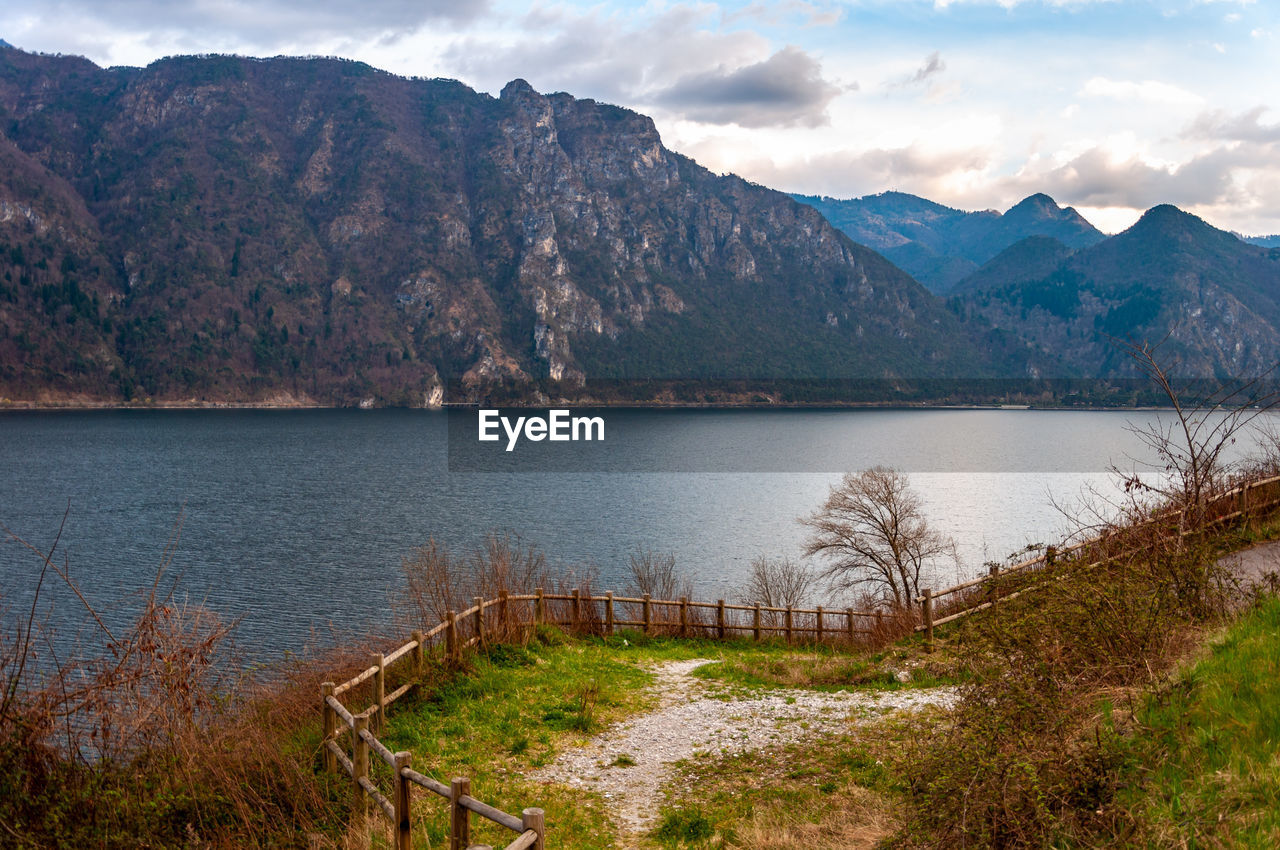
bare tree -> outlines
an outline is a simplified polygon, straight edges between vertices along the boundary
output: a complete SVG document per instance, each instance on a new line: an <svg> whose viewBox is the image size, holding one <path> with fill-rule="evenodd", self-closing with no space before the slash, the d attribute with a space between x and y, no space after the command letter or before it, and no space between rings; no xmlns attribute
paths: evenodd
<svg viewBox="0 0 1280 850"><path fill-rule="evenodd" d="M808 600L816 577L811 567L803 562L794 561L789 558L771 559L761 556L753 560L743 601L758 602L766 607L803 607Z"/></svg>
<svg viewBox="0 0 1280 850"><path fill-rule="evenodd" d="M1225 457L1228 449L1255 419L1275 407L1280 397L1265 381L1274 371L1274 367L1254 378L1245 378L1220 384L1206 392L1194 392L1190 386L1180 386L1156 355L1162 342L1157 344L1126 342L1119 343L1141 373L1153 382L1172 410L1172 418L1129 428L1156 456L1165 476L1159 481L1145 479L1136 474L1121 475L1126 491L1133 493L1153 493L1179 512L1183 530L1203 525L1207 503L1212 497L1226 488L1234 470Z"/></svg>
<svg viewBox="0 0 1280 850"><path fill-rule="evenodd" d="M954 550L953 542L929 528L919 498L910 488L908 478L898 471L883 467L875 467L858 474L847 473L839 486L833 487L822 509L799 521L814 531L805 548L805 556L821 555L830 562L820 575L838 590L863 589L899 608L909 605L918 593L921 576L926 567Z"/></svg>

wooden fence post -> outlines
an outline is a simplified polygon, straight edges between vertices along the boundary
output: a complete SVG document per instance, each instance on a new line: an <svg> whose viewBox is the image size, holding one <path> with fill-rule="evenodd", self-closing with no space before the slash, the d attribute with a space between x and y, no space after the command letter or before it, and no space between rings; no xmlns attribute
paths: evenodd
<svg viewBox="0 0 1280 850"><path fill-rule="evenodd" d="M651 601L650 593L643 594L642 607L642 612L643 632L647 635L651 633L652 622Z"/></svg>
<svg viewBox="0 0 1280 850"><path fill-rule="evenodd" d="M417 647L413 652L413 662L414 678L420 680L425 672L425 664L426 650L424 633L420 630L416 630L411 633L412 639L417 643Z"/></svg>
<svg viewBox="0 0 1280 850"><path fill-rule="evenodd" d="M989 570L990 602L993 609L997 607L999 595L998 590L998 582L1000 571L1000 565L996 563L992 563Z"/></svg>
<svg viewBox="0 0 1280 850"><path fill-rule="evenodd" d="M724 640L726 635L726 621L725 602L722 598L717 601L717 635L719 640Z"/></svg>
<svg viewBox="0 0 1280 850"><path fill-rule="evenodd" d="M1047 568L1051 568L1055 565L1057 553L1057 550L1055 546L1050 545L1046 547L1045 554L1045 564Z"/></svg>
<svg viewBox="0 0 1280 850"><path fill-rule="evenodd" d="M925 642L925 652L933 652L933 601L932 590L925 588L923 592L922 606L926 637Z"/></svg>
<svg viewBox="0 0 1280 850"><path fill-rule="evenodd" d="M851 645L856 641L855 613L852 607L846 609L848 639Z"/></svg>
<svg viewBox="0 0 1280 850"><path fill-rule="evenodd" d="M525 808L522 813L522 825L525 831L533 830L538 836L533 846L533 850L545 850L545 819L544 810L540 808Z"/></svg>
<svg viewBox="0 0 1280 850"><path fill-rule="evenodd" d="M509 618L509 592L504 589L499 592L499 627L503 640L511 638L511 630Z"/></svg>
<svg viewBox="0 0 1280 850"><path fill-rule="evenodd" d="M353 716L352 745L352 789L353 797L351 826L359 847L368 847L370 836L368 821L369 807L370 802L359 780L368 777L369 759L369 746L360 733L368 729L370 717L366 711Z"/></svg>
<svg viewBox="0 0 1280 850"><path fill-rule="evenodd" d="M753 617L753 639L758 643L761 639L761 604L757 601L754 606Z"/></svg>
<svg viewBox="0 0 1280 850"><path fill-rule="evenodd" d="M336 727L337 719L336 714L326 699L334 694L335 682L324 682L321 686L323 730L322 749L324 770L328 773L333 773L337 771L337 763L336 756L327 745L329 741L336 740Z"/></svg>
<svg viewBox="0 0 1280 850"><path fill-rule="evenodd" d="M819 605L816 609L816 620L817 642L821 643L823 639L824 624L823 619L823 606Z"/></svg>
<svg viewBox="0 0 1280 850"><path fill-rule="evenodd" d="M477 640L477 645L482 648L486 641L485 625L483 613L484 607L484 599L476 596L473 600L473 606L477 609L474 618L474 629Z"/></svg>
<svg viewBox="0 0 1280 850"><path fill-rule="evenodd" d="M875 623L876 637L879 638L883 633L883 612L881 609L877 608L874 613L875 617Z"/></svg>
<svg viewBox="0 0 1280 850"><path fill-rule="evenodd" d="M581 628L581 593L579 588L574 588L571 593L571 630L575 633L579 632Z"/></svg>
<svg viewBox="0 0 1280 850"><path fill-rule="evenodd" d="M535 590L535 599L534 622L535 626L543 624L545 617L545 609L544 592L543 588L540 587Z"/></svg>
<svg viewBox="0 0 1280 850"><path fill-rule="evenodd" d="M446 611L446 651L448 659L451 664L456 663L460 660L461 655L461 651L457 627L456 613L453 611Z"/></svg>
<svg viewBox="0 0 1280 850"><path fill-rule="evenodd" d="M606 617L605 630L606 636L611 636L614 632L614 595L612 591L606 593L606 600L605 613Z"/></svg>
<svg viewBox="0 0 1280 850"><path fill-rule="evenodd" d="M451 782L450 789L450 850L466 850L470 846L469 829L469 810L462 806L460 802L461 796L470 796L470 779L463 777L454 777Z"/></svg>
<svg viewBox="0 0 1280 850"><path fill-rule="evenodd" d="M679 605L680 627L680 637L687 637L688 633L689 620L688 613L688 596L681 596Z"/></svg>
<svg viewBox="0 0 1280 850"><path fill-rule="evenodd" d="M375 734L380 734L384 727L384 717L386 709L385 668L385 655L380 653L374 655L372 660L376 670L373 687L374 695L374 702L377 710L371 725Z"/></svg>
<svg viewBox="0 0 1280 850"><path fill-rule="evenodd" d="M402 773L411 766L411 754L405 751L394 753L395 792L394 796L395 831L396 835L395 845L397 850L412 850L410 791L411 781Z"/></svg>
<svg viewBox="0 0 1280 850"><path fill-rule="evenodd" d="M792 609L790 605L785 608L784 619L784 628L785 640L789 645L792 641L793 637L792 630L793 624Z"/></svg>

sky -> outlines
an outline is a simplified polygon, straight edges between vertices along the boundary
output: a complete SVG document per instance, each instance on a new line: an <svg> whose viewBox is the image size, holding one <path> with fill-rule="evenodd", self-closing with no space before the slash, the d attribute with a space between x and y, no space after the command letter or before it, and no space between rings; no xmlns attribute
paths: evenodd
<svg viewBox="0 0 1280 850"><path fill-rule="evenodd" d="M732 172L775 189L848 198L898 189L962 209L1006 209L1027 195L1042 191L1075 208L1106 232L1118 232L1155 204L1172 203L1222 228L1252 235L1280 233L1280 19L1280 4L1259 0L783 0L779 2L540 2L520 4L494 0L0 0L0 38L26 50L83 55L101 65L143 65L169 54L342 55L405 76L448 77L495 96L510 79L523 78L542 92L562 91L635 109L653 117L666 145L717 172Z"/></svg>

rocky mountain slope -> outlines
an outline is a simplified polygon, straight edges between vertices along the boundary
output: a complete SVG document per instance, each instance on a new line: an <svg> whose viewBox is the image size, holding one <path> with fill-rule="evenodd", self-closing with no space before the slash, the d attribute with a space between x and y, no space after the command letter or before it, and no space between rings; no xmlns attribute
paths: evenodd
<svg viewBox="0 0 1280 850"><path fill-rule="evenodd" d="M1022 374L1021 348L994 355L980 328L969 327L903 272L832 227L816 210L732 176L718 177L663 146L650 118L565 94L541 95L517 79L495 99L452 81L399 78L350 61L288 58L178 57L139 68L100 69L84 59L0 50L0 395L12 397L419 404L441 401L446 384L458 397L584 394L583 381L602 379L881 379Z"/></svg>
<svg viewBox="0 0 1280 850"><path fill-rule="evenodd" d="M1046 194L1033 194L1002 214L995 211L968 212L950 208L916 196L899 192L887 192L850 200L798 195L793 197L820 210L835 225L856 241L874 248L936 293L948 293L957 283L1005 249L1029 236L1048 236L1072 248L1083 248L1106 238L1072 208L1061 208Z"/></svg>

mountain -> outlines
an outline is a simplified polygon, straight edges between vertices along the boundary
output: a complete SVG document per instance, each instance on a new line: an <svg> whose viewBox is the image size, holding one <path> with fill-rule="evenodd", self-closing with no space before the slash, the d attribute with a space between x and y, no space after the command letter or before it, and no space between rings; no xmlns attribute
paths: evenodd
<svg viewBox="0 0 1280 850"><path fill-rule="evenodd" d="M664 147L649 117L561 93L543 96L518 79L493 98L451 80L402 79L353 61L293 58L175 57L142 68L100 68L83 59L4 50L0 63L0 396L33 399L412 404L441 401L446 384L461 397L535 399L545 392L583 396L604 380L880 379L987 376L1020 369L911 278L792 198L732 176L720 177Z"/></svg>
<svg viewBox="0 0 1280 850"><path fill-rule="evenodd" d="M1242 240L1248 243L1265 247L1280 247L1280 235L1254 236L1245 236L1237 234Z"/></svg>
<svg viewBox="0 0 1280 850"><path fill-rule="evenodd" d="M818 209L835 225L855 240L874 248L936 293L948 293L956 284L1005 249L1029 236L1049 236L1074 249L1095 244L1106 237L1071 208L1061 208L1046 194L1033 194L1002 214L993 211L965 212L898 191L848 200L814 196L792 195L798 200Z"/></svg>
<svg viewBox="0 0 1280 850"><path fill-rule="evenodd" d="M1263 373L1280 361L1280 249L1250 245L1173 206L1163 205L1150 209L1128 230L1078 252L1042 241L1018 243L959 284L950 305L962 316L986 321L1030 343L1035 350L1055 353L1072 373L1094 378L1126 374L1129 366L1114 340L1161 342L1168 367L1181 376L1220 379Z"/></svg>
<svg viewBox="0 0 1280 850"><path fill-rule="evenodd" d="M1025 285L1047 276L1075 252L1071 248L1054 238L1046 236L1030 236L1011 245L953 287L952 293L957 295L975 291L998 290Z"/></svg>

